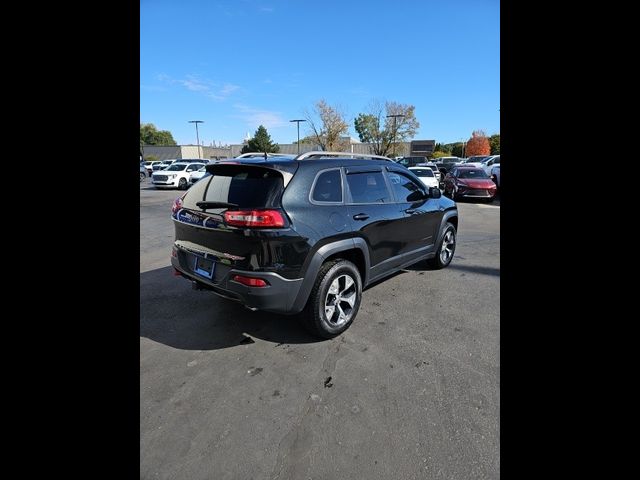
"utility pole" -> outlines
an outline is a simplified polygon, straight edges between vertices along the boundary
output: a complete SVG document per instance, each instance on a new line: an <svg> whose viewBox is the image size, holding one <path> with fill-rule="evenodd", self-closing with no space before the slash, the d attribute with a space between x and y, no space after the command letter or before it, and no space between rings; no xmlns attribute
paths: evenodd
<svg viewBox="0 0 640 480"><path fill-rule="evenodd" d="M306 122L306 120L302 119L293 119L295 120L290 120L290 122L296 122L297 124L297 150L298 156L300 153L300 145L299 126L300 122Z"/></svg>
<svg viewBox="0 0 640 480"><path fill-rule="evenodd" d="M393 141L393 156L395 159L395 148L396 138L397 128L396 124L398 116L399 117L405 117L405 115L403 114L395 114L391 115L387 115L386 117L389 118L393 118L394 120Z"/></svg>
<svg viewBox="0 0 640 480"><path fill-rule="evenodd" d="M199 159L202 158L200 147L199 137L198 130L198 123L204 123L204 121L198 120L191 120L193 121L188 121L188 123L195 123L196 129L197 140L198 150L198 157Z"/></svg>

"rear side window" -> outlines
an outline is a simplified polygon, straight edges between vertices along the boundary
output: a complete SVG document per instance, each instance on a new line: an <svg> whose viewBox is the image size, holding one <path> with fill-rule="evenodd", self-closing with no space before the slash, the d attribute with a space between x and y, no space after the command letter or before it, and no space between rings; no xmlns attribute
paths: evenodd
<svg viewBox="0 0 640 480"><path fill-rule="evenodd" d="M383 176L382 172L365 172L361 173L354 173L347 175L347 181L352 198L353 203L391 203L392 201Z"/></svg>
<svg viewBox="0 0 640 480"><path fill-rule="evenodd" d="M315 184L312 196L312 200L318 202L329 202L336 203L334 202L342 203L342 186L340 170L331 170L321 173L318 177Z"/></svg>
<svg viewBox="0 0 640 480"><path fill-rule="evenodd" d="M184 207L191 209L199 209L196 203L202 200L237 204L239 208L278 208L283 190L283 177L276 171L257 168L226 168L220 171L216 171L206 180L196 183L188 192L183 201Z"/></svg>

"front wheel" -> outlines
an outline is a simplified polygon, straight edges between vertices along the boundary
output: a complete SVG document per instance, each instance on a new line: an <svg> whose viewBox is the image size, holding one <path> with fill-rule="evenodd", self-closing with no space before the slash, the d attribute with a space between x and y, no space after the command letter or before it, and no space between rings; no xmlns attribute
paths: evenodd
<svg viewBox="0 0 640 480"><path fill-rule="evenodd" d="M140 182L143 182L145 180L146 176L144 173L140 172L139 176L140 178Z"/></svg>
<svg viewBox="0 0 640 480"><path fill-rule="evenodd" d="M456 229L453 224L447 223L440 241L438 248L436 252L436 256L428 261L429 265L436 269L442 269L449 265L454 255L456 244Z"/></svg>
<svg viewBox="0 0 640 480"><path fill-rule="evenodd" d="M325 338L332 338L346 330L353 321L358 311L361 302L362 290L362 283L360 274L356 266L350 261L339 259L324 264L320 269L306 306L301 314L304 325L314 335Z"/></svg>
<svg viewBox="0 0 640 480"><path fill-rule="evenodd" d="M186 189L187 187L187 182L185 178L180 178L178 185L178 188L182 190Z"/></svg>

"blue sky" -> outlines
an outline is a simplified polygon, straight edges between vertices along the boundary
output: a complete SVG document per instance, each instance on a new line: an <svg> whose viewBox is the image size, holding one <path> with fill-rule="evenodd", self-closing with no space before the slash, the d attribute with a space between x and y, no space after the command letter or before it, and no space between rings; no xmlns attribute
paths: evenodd
<svg viewBox="0 0 640 480"><path fill-rule="evenodd" d="M482 129L489 135L500 132L500 67L499 0L325 0L321 1L301 0L140 0L140 121L171 132L178 144L195 144L195 127L188 120L204 120L199 126L200 143L240 143L247 133L253 134L259 124L265 125L274 141L285 144L296 140L296 126L289 119L303 118L305 109L311 110L316 101L323 98L331 105L339 105L347 114L351 136L358 138L352 120L374 100L385 100L414 105L420 127L415 139L432 139L444 143L466 140L474 129ZM303 122L300 126L301 137L308 133Z"/></svg>

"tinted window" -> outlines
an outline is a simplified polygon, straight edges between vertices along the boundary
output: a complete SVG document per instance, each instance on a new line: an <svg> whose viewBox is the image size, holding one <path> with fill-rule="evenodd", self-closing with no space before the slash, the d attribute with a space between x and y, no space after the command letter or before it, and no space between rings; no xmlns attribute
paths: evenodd
<svg viewBox="0 0 640 480"><path fill-rule="evenodd" d="M494 163L495 165L500 164L500 158L498 155L494 161Z"/></svg>
<svg viewBox="0 0 640 480"><path fill-rule="evenodd" d="M397 200L397 201L402 202L407 201L407 197L411 194L416 191L425 191L410 179L404 175L394 172L389 172L388 175Z"/></svg>
<svg viewBox="0 0 640 480"><path fill-rule="evenodd" d="M225 169L220 169L209 176L203 177L211 179L196 183L184 198L183 203L186 208L197 209L196 202L203 200L212 201L238 204L238 208L266 208L279 207L280 198L283 190L283 180L281 174L273 170L255 169L248 169L229 165Z"/></svg>
<svg viewBox="0 0 640 480"><path fill-rule="evenodd" d="M171 165L164 170L168 171L182 171L186 169L187 165L185 164L173 164Z"/></svg>
<svg viewBox="0 0 640 480"><path fill-rule="evenodd" d="M458 178L464 179L485 178L489 178L483 170L479 169L462 169L459 173Z"/></svg>
<svg viewBox="0 0 640 480"><path fill-rule="evenodd" d="M320 174L316 181L312 197L313 201L324 202L342 202L342 193L341 176L339 170L332 170Z"/></svg>
<svg viewBox="0 0 640 480"><path fill-rule="evenodd" d="M368 172L364 173L355 173L347 175L347 180L351 194L354 203L390 203L391 199L382 174L381 172Z"/></svg>
<svg viewBox="0 0 640 480"><path fill-rule="evenodd" d="M434 171L429 168L424 168L426 169L412 169L411 171L416 175L420 177L420 176L429 177L434 177L433 172Z"/></svg>

